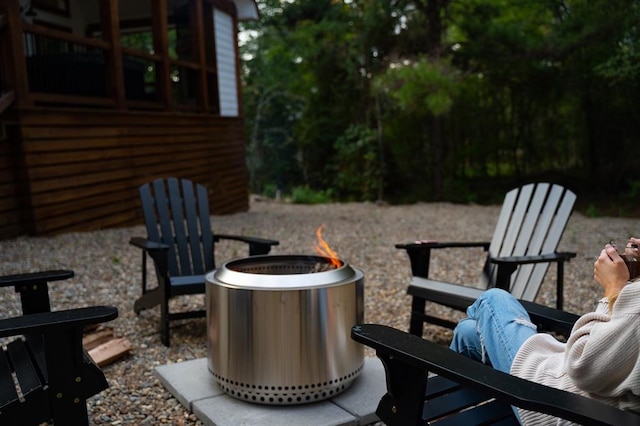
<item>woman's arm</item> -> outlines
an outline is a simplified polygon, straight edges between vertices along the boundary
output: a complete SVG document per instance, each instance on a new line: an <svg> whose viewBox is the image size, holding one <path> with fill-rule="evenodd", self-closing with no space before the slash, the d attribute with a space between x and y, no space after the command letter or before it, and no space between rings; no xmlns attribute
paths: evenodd
<svg viewBox="0 0 640 426"><path fill-rule="evenodd" d="M612 315L601 313L590 313L580 318L576 323L567 343L565 355L565 368L569 376L578 387L586 391L608 396L615 396L632 388L637 392L637 382L634 378L640 374L640 281L626 285L620 293Z"/></svg>

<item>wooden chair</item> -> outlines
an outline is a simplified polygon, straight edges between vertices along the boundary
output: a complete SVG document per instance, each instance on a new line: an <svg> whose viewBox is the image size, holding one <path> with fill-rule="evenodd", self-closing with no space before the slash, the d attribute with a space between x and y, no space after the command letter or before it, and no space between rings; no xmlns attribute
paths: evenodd
<svg viewBox="0 0 640 426"><path fill-rule="evenodd" d="M0 320L0 337L20 336L0 348L0 425L36 425L46 422L63 425L89 425L86 399L107 388L108 384L102 371L84 350L82 344L84 326L114 320L118 314L117 308L108 306L94 306L62 311L50 312L46 282L62 280L73 276L73 271L46 271L41 272L0 277L0 287L14 286L16 291L20 293L23 310L22 316Z"/></svg>
<svg viewBox="0 0 640 426"><path fill-rule="evenodd" d="M506 194L491 242L419 242L407 244L397 244L396 248L405 249L411 261L412 280L407 293L412 296L410 333L422 336L424 322L454 329L456 323L425 313L426 301L437 303L463 312L485 290L491 287L498 287L508 290L518 299L533 301L539 290L550 263L557 262L557 308L562 310L563 296L564 262L576 257L576 253L558 253L556 250L573 208L576 197L574 193L560 186L547 183L533 183L511 190ZM435 249L480 247L489 252L476 288L468 286L429 279L430 252Z"/></svg>
<svg viewBox="0 0 640 426"><path fill-rule="evenodd" d="M169 300L180 295L203 294L205 291L205 273L215 269L214 244L222 239L239 241L248 244L249 255L259 255L268 254L272 246L278 245L279 241L254 237L213 233L210 222L208 194L205 187L185 179L167 178L154 181L140 186L139 191L147 234L147 238L132 238L129 243L142 249L142 296L135 301L133 310L136 314L160 304L160 330L162 343L170 347L169 321L191 318L204 317L206 313L205 309L170 313ZM146 256L147 252L154 263L158 283L157 287L147 288Z"/></svg>
<svg viewBox="0 0 640 426"><path fill-rule="evenodd" d="M520 425L511 407L511 405L562 418L584 425L610 425L623 426L640 424L640 414L621 410L589 398L538 384L504 373L454 352L445 347L405 332L380 324L367 324L354 326L351 334L353 339L375 349L386 371L387 392L380 400L376 414L387 426L435 425L439 426L458 425Z"/></svg>

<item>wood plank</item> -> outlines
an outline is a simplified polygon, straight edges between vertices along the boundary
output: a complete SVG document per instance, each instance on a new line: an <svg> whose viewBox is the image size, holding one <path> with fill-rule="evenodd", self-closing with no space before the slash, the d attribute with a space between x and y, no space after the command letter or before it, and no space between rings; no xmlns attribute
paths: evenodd
<svg viewBox="0 0 640 426"><path fill-rule="evenodd" d="M66 139L75 138L80 139L106 137L139 136L182 135L200 135L205 134L216 135L215 129L209 128L198 128L194 126L171 126L158 125L150 127L119 127L107 126L103 127L91 126L83 127L79 126L39 127L23 127L23 136L25 140L36 139Z"/></svg>
<svg viewBox="0 0 640 426"><path fill-rule="evenodd" d="M87 174L72 175L67 177L64 179L51 179L35 181L31 181L31 190L33 195L40 193L68 188L107 183L113 181L117 181L131 177L132 173L128 167L123 169Z"/></svg>
<svg viewBox="0 0 640 426"><path fill-rule="evenodd" d="M82 341L83 348L88 351L92 350L98 346L111 340L114 338L114 332L113 328L109 327L107 328L99 329L91 332L84 335Z"/></svg>
<svg viewBox="0 0 640 426"><path fill-rule="evenodd" d="M82 231L81 232L118 226L124 223L129 223L136 218L136 214L130 209L118 209L113 206L106 206L98 208L78 211L71 215L52 217L47 216L33 224L35 231L40 235L50 235L62 232Z"/></svg>
<svg viewBox="0 0 640 426"><path fill-rule="evenodd" d="M90 38L56 29L53 28L25 22L24 27L25 32L43 36L58 39L72 43L103 50L107 50L112 47L107 42L98 39Z"/></svg>
<svg viewBox="0 0 640 426"><path fill-rule="evenodd" d="M85 211L97 208L107 208L103 206L109 205L112 206L117 204L121 205L123 210L134 204L137 198L137 194L132 194L127 195L121 192L112 192L114 193L98 194L93 197L88 197L83 199L79 198L70 198L68 202L44 203L33 203L33 216L34 220L47 219L45 218L67 215L77 215L77 212Z"/></svg>
<svg viewBox="0 0 640 426"><path fill-rule="evenodd" d="M131 342L126 338L118 338L110 340L110 341L100 345L93 349L88 351L89 354L96 364L101 367L109 364L129 353L131 349Z"/></svg>
<svg viewBox="0 0 640 426"><path fill-rule="evenodd" d="M114 110L108 111L98 111L80 108L67 108L63 109L47 108L32 108L20 110L20 117L21 123L24 127L47 125L74 124L80 126L123 126L152 127L157 125L170 126L190 127L196 125L203 127L216 127L221 129L236 128L242 131L242 117L222 117L200 114L161 112L146 111L126 112Z"/></svg>
<svg viewBox="0 0 640 426"><path fill-rule="evenodd" d="M66 94L61 94L38 92L31 92L30 94L32 101L37 103L52 104L84 105L91 106L114 107L116 104L113 99L90 96L74 96Z"/></svg>

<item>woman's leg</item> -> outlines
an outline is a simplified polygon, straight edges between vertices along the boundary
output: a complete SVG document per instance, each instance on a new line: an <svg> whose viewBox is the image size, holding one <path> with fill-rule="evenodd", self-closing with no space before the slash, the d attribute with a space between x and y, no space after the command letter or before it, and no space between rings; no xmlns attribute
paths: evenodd
<svg viewBox="0 0 640 426"><path fill-rule="evenodd" d="M467 310L468 318L461 321L454 331L454 335L451 345L451 349L491 365L498 370L509 373L514 357L526 339L536 333L536 326L532 323L524 307L508 292L498 289L492 289L483 293Z"/></svg>
<svg viewBox="0 0 640 426"><path fill-rule="evenodd" d="M462 354L471 359L482 362L486 364L490 364L484 355L481 341L477 331L477 322L473 319L468 317L461 320L457 325L454 331L453 337L450 345L450 349Z"/></svg>

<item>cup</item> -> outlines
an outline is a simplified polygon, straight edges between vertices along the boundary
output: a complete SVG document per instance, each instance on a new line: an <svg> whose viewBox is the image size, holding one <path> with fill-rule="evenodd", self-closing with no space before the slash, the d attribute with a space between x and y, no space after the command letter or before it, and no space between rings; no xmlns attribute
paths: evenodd
<svg viewBox="0 0 640 426"><path fill-rule="evenodd" d="M622 257L629 271L630 277L630 281L640 276L640 250L637 244L633 243L630 241L626 241L626 244L616 244L613 240L609 243L614 246L617 250L618 254Z"/></svg>

